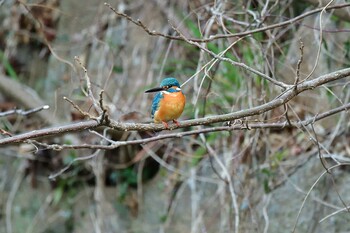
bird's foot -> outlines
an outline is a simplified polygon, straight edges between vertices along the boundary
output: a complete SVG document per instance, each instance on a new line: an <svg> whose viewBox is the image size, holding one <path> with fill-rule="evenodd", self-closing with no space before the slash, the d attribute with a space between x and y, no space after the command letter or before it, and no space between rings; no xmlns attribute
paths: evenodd
<svg viewBox="0 0 350 233"><path fill-rule="evenodd" d="M179 128L180 124L177 120L176 120L174 118L173 123L175 123Z"/></svg>
<svg viewBox="0 0 350 233"><path fill-rule="evenodd" d="M164 121L162 121L162 123L167 130L169 127L168 123Z"/></svg>

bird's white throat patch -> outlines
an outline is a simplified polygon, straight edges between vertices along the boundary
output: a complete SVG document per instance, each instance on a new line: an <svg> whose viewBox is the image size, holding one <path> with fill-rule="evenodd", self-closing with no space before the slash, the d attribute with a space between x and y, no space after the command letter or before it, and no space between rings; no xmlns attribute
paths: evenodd
<svg viewBox="0 0 350 233"><path fill-rule="evenodd" d="M162 94L171 94L175 92L161 91ZM177 87L176 86L175 90L180 91L181 91L181 88Z"/></svg>

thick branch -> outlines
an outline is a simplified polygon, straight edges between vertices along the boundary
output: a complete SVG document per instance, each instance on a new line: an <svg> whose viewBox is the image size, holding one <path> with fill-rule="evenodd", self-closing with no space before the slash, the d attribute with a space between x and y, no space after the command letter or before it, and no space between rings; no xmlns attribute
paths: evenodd
<svg viewBox="0 0 350 233"><path fill-rule="evenodd" d="M259 106L231 113L219 115L196 119L184 121L182 121L180 127L173 125L169 128L172 129L180 128L199 125L206 125L220 122L231 121L254 115L258 115L280 106L286 103L300 93L309 90L313 89L326 83L341 79L350 76L350 68L349 68L327 74L301 84L295 90L294 86L290 88L284 92L277 98ZM158 131L166 129L162 124L149 124L127 123L118 122L112 121L109 126L115 130L126 131L151 131L153 130ZM1 146L1 140L0 143Z"/></svg>
<svg viewBox="0 0 350 233"><path fill-rule="evenodd" d="M25 141L29 139L38 138L56 135L84 130L88 129L92 129L98 127L99 125L98 121L93 120L89 120L89 121L73 123L61 126L52 127L38 130L35 130L25 133L11 137L5 138L0 140L0 145L13 144L20 143Z"/></svg>
<svg viewBox="0 0 350 233"><path fill-rule="evenodd" d="M134 140L128 141L116 141L109 145L94 145L90 144L72 145L47 144L41 143L36 144L43 146L48 149L62 150L63 149L100 149L109 150L117 148L121 146L129 145L133 145L144 144L165 139L174 138L180 138L191 135L195 135L205 133L217 132L222 131L247 130L260 129L281 129L294 127L299 128L308 125L340 112L346 110L350 110L350 103L326 112L306 120L297 122L291 122L265 123L251 123L215 127L205 128L194 130L182 132L164 134L148 138Z"/></svg>
<svg viewBox="0 0 350 233"><path fill-rule="evenodd" d="M190 120L182 121L180 126L174 125L176 124L170 126L170 130L200 125L206 125L214 123L231 121L254 115L258 115L285 104L300 93L309 90L313 89L324 84L350 76L350 68L345 69L324 75L312 80L306 81L298 85L297 88L291 87L276 98L264 104L249 109L241 110L236 112L225 114ZM11 137L5 138L0 140L0 145L5 145L13 143L20 143L25 141L25 140L66 133L95 128L99 126L104 126L112 128L119 131L158 131L165 130L163 124L126 123L113 121L114 120L100 123L94 120L90 120L85 122L73 123L68 125L37 130Z"/></svg>

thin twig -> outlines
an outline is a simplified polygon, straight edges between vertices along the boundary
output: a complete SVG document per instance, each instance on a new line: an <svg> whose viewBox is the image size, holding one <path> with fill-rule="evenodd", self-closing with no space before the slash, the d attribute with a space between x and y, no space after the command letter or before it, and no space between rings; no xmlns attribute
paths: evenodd
<svg viewBox="0 0 350 233"><path fill-rule="evenodd" d="M318 151L318 155L322 165L325 169L327 172L327 173L331 174L327 167L326 162L321 153L320 145L318 140L317 135L315 131L314 126L313 127L314 122L311 124L310 124L312 131L314 135L314 136L313 140L316 145Z"/></svg>
<svg viewBox="0 0 350 233"><path fill-rule="evenodd" d="M316 14L324 10L326 8L324 7L316 9L307 12L296 17L282 22L264 27L252 30L247 30L247 31L229 34L218 34L213 36L209 36L209 38L201 38L203 39L195 38L188 38L189 41L202 43L204 42L208 42L219 39L245 36L273 29L290 25L301 20L302 19L311 15ZM136 20L127 15L123 13L119 12L108 3L104 4L109 7L113 12L119 16L126 18L127 20L144 29L149 35L154 36L158 36L173 40L177 40L184 41L184 38L180 36L176 36L168 35L158 32L149 30L140 20ZM340 4L332 6L328 6L327 9L336 9L348 7L350 6L350 3L346 3L344 4Z"/></svg>
<svg viewBox="0 0 350 233"><path fill-rule="evenodd" d="M28 110L16 109L11 110L4 112L0 112L0 117L3 117L11 115L17 115L26 116L31 114L36 113L40 111L49 109L49 105L45 105L43 106L42 106Z"/></svg>
<svg viewBox="0 0 350 233"><path fill-rule="evenodd" d="M5 130L0 128L0 134L5 135L10 137L14 136L12 134Z"/></svg>
<svg viewBox="0 0 350 233"><path fill-rule="evenodd" d="M288 115L288 106L289 105L285 104L283 105L285 110L284 115L289 126L292 126L291 122Z"/></svg>
<svg viewBox="0 0 350 233"><path fill-rule="evenodd" d="M335 192L336 192L339 199L344 207L347 211L348 212L350 212L350 208L349 208L340 194L338 187L336 184L334 174L331 172L330 172L332 183L334 187Z"/></svg>
<svg viewBox="0 0 350 233"><path fill-rule="evenodd" d="M264 231L262 232L266 233L268 232L269 224L269 216L267 210L267 208L270 202L272 194L270 193L266 194L265 194L263 199L264 199L265 204L264 205L262 209L263 216L265 221Z"/></svg>
<svg viewBox="0 0 350 233"><path fill-rule="evenodd" d="M100 118L100 124L107 124L107 126L110 122L109 117L107 113L107 108L105 108L103 100L103 96L104 90L101 90L99 96L99 106L102 111Z"/></svg>
<svg viewBox="0 0 350 233"><path fill-rule="evenodd" d="M297 225L303 208L305 205L307 198L310 196L311 192L325 174L329 174L328 173L327 171L324 171L316 180L310 188L305 196L300 208L297 215L293 228L292 233L294 233L296 230ZM350 163L340 163L342 164L337 164L329 168L330 171L338 167L343 166L350 166Z"/></svg>
<svg viewBox="0 0 350 233"><path fill-rule="evenodd" d="M205 145L205 147L209 155L209 160L211 167L213 171L218 177L219 179L223 181L228 185L229 183L229 181L221 176L222 175L218 172L213 163L213 159L216 155L215 156L213 151L214 151L210 146L206 140L203 134L200 134L200 137Z"/></svg>
<svg viewBox="0 0 350 233"><path fill-rule="evenodd" d="M88 72L86 68L81 61L78 56L73 57L83 70L84 72L84 77L86 81L87 95L91 100L95 108L95 110L101 114L101 110L98 105L98 101L95 98L93 94L92 89L90 78L88 75Z"/></svg>
<svg viewBox="0 0 350 233"><path fill-rule="evenodd" d="M172 24L172 28L183 38L183 40L192 45L196 46L202 50L206 52L215 58L219 60L231 63L233 66L237 66L245 69L276 85L282 88L283 89L285 89L289 87L289 85L282 82L278 81L259 71L252 68L244 63L240 62L237 62L231 59L215 53L203 46L197 42L194 42L188 39L173 25Z"/></svg>
<svg viewBox="0 0 350 233"><path fill-rule="evenodd" d="M47 177L51 180L54 180L59 176L69 169L75 162L80 161L88 160L96 156L100 151L101 150L96 150L93 154L86 156L78 157L69 162L66 166L59 171L53 174L49 175L49 177Z"/></svg>
<svg viewBox="0 0 350 233"><path fill-rule="evenodd" d="M223 178L219 175L220 179L225 181L225 182L228 186L230 193L232 201L232 207L234 211L235 216L234 221L235 219L234 224L235 228L234 232L238 233L239 231L240 218L239 214L239 210L237 200L237 196L234 190L233 184L231 176L226 167L219 158L217 154L213 148L207 143L203 134L201 134L202 136L201 138L205 144L210 156L213 156L215 160L221 169L222 172L226 179L221 179Z"/></svg>
<svg viewBox="0 0 350 233"><path fill-rule="evenodd" d="M13 231L12 226L13 228L12 217L13 203L17 192L23 179L25 171L26 164L25 160L21 160L21 161L15 174L17 174L12 178L14 178L12 182L12 187L7 199L6 204L6 227L7 233L12 233Z"/></svg>
<svg viewBox="0 0 350 233"><path fill-rule="evenodd" d="M321 11L319 18L320 22L319 24L320 30L319 40L319 44L315 61L315 63L311 71L302 81L303 82L304 82L310 78L316 69L317 66L319 61L321 49L322 47L323 35L322 20L322 16L324 12L325 12L327 8L329 9L330 4L335 0L330 0L323 8Z"/></svg>
<svg viewBox="0 0 350 233"><path fill-rule="evenodd" d="M301 39L300 40L300 48L299 46L300 52L300 57L297 63L296 76L294 84L294 85L296 89L298 84L299 83L300 77L300 68L303 61L304 49L304 45Z"/></svg>
<svg viewBox="0 0 350 233"><path fill-rule="evenodd" d="M319 223L321 223L327 219L341 212L345 211L349 211L350 207L350 205L348 206L347 206L332 213L326 216L319 221Z"/></svg>
<svg viewBox="0 0 350 233"><path fill-rule="evenodd" d="M93 116L89 113L82 110L80 107L67 97L63 97L63 99L70 103L78 112L84 116L97 121L98 119L98 117Z"/></svg>

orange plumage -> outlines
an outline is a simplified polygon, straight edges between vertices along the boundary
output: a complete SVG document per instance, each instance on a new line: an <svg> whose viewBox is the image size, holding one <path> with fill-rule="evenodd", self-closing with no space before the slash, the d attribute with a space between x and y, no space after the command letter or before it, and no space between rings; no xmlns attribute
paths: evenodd
<svg viewBox="0 0 350 233"><path fill-rule="evenodd" d="M172 121L179 126L179 122L177 120L183 112L185 106L186 98L181 89L178 81L174 78L166 78L161 82L160 87L150 89L145 92L147 93L158 92L154 97L152 104L152 117L155 123L163 123L166 128L168 128L168 121Z"/></svg>
<svg viewBox="0 0 350 233"><path fill-rule="evenodd" d="M159 108L155 111L154 115L154 119L155 123L167 122L169 121L178 119L181 115L184 109L186 98L183 94L182 92L173 92L175 93L163 94L163 98L160 100L159 104Z"/></svg>

